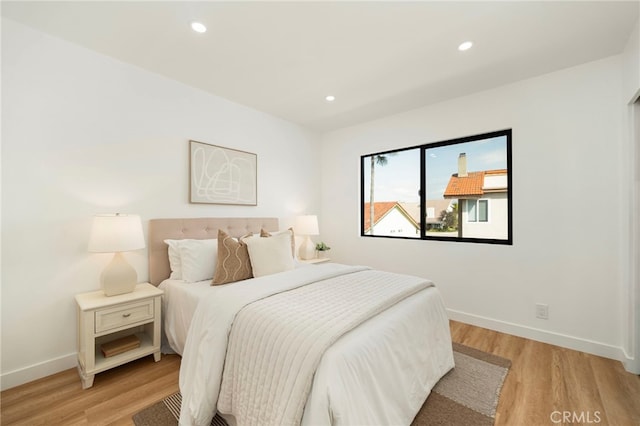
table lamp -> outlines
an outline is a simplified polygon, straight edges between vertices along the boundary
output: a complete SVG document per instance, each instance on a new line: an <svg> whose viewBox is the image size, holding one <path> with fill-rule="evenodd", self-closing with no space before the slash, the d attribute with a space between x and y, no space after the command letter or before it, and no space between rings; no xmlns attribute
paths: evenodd
<svg viewBox="0 0 640 426"><path fill-rule="evenodd" d="M315 244L311 241L310 236L319 234L317 215L303 215L296 218L295 226L294 228L297 235L305 236L305 238L299 249L299 257L303 260L309 260L315 258Z"/></svg>
<svg viewBox="0 0 640 426"><path fill-rule="evenodd" d="M114 257L102 272L100 277L101 287L106 296L112 296L132 292L137 284L137 274L135 270L125 259L121 252L137 250L145 248L145 244L141 221L139 215L115 214L95 215L89 242L88 251L98 253L115 253Z"/></svg>

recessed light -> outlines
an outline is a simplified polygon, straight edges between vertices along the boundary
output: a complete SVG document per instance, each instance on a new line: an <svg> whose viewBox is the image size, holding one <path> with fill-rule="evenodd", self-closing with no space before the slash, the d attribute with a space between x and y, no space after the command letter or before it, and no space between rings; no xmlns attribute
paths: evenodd
<svg viewBox="0 0 640 426"><path fill-rule="evenodd" d="M327 102L331 102L335 101L335 96L331 95L329 95L325 97L325 99Z"/></svg>
<svg viewBox="0 0 640 426"><path fill-rule="evenodd" d="M191 24L191 28L195 31L199 33L203 33L207 31L207 29L205 25L199 22L192 22Z"/></svg>
<svg viewBox="0 0 640 426"><path fill-rule="evenodd" d="M467 41L462 43L458 46L458 50L463 51L465 51L469 49L473 46L473 43L471 41Z"/></svg>

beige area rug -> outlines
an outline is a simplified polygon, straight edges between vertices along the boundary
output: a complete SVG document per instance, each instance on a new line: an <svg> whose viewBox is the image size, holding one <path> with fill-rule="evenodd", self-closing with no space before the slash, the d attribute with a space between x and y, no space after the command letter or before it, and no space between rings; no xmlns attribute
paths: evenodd
<svg viewBox="0 0 640 426"><path fill-rule="evenodd" d="M436 385L412 423L412 426L457 426L461 425L472 426L490 426L494 424L495 414L501 389L511 364L509 360L486 353L478 350L454 343L453 348L456 367L444 376ZM177 426L182 395L176 393L134 415L133 420L136 426ZM216 415L212 421L211 426L227 426L226 422L220 417Z"/></svg>

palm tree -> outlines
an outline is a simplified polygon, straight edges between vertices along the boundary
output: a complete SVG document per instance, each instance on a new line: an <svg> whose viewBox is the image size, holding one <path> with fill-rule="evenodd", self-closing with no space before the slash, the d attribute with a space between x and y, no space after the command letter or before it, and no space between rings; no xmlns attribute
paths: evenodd
<svg viewBox="0 0 640 426"><path fill-rule="evenodd" d="M375 169L375 165L384 166L388 163L388 155L372 155L370 159L371 163L370 170L370 204L369 209L370 223L369 234L374 236L374 187Z"/></svg>

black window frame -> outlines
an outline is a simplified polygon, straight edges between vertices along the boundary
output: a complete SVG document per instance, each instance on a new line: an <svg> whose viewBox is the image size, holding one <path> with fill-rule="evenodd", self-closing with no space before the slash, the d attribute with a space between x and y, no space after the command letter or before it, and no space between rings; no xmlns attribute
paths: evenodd
<svg viewBox="0 0 640 426"><path fill-rule="evenodd" d="M423 144L414 146L367 154L360 156L360 236L371 238L388 238L414 240L463 242L472 243L506 245L513 245L513 182L512 147L512 128L502 130ZM426 235L426 223L425 219L427 214L425 185L426 179L426 154L429 149L452 145L489 139L502 136L506 137L507 189L507 239L501 239L451 236L444 236ZM419 184L420 206L420 234L416 237L411 237L380 235L371 235L365 234L365 160L372 156L392 154L413 149L420 149L420 180ZM458 208L461 208L459 200Z"/></svg>

